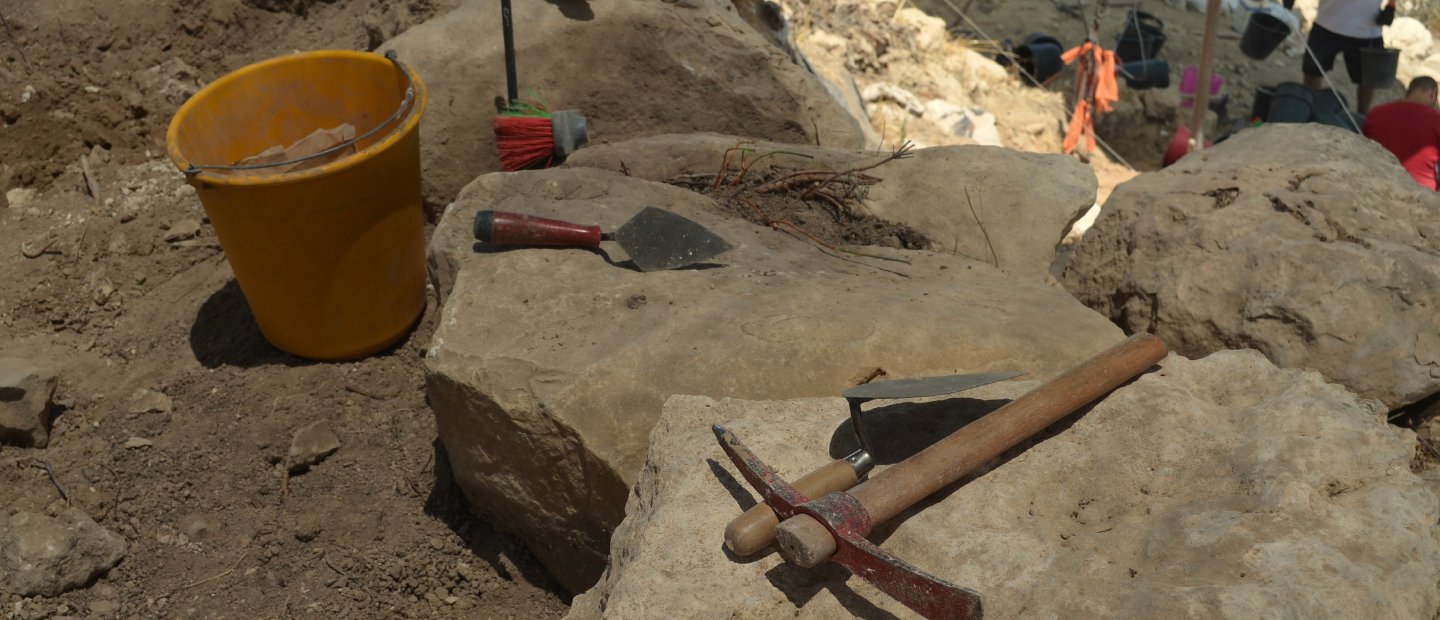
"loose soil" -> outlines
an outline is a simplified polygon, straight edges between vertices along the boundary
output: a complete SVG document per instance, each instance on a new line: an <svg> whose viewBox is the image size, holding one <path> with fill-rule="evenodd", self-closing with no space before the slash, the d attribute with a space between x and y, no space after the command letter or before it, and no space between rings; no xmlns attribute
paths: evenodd
<svg viewBox="0 0 1440 620"><path fill-rule="evenodd" d="M0 595L0 617L24 619L75 616L102 618L232 618L557 617L567 612L567 598L522 545L472 514L451 477L425 397L422 360L433 330L433 304L404 343L357 363L311 363L271 348L258 331L194 193L162 155L163 130L184 90L255 60L299 49L330 47L363 49L456 2L452 0L294 2L219 0L119 0L99 4L72 0L26 0L1 7L29 64L0 31L0 174L0 190L14 188L0 213L0 356L25 358L58 372L57 412L48 449L0 448L0 507L41 512L65 501L39 463L49 464L74 505L126 539L130 549L122 562L90 587L47 599ZM330 420L342 443L340 450L305 473L285 478L285 456L295 429L320 419ZM196 69L194 77L168 67L155 91L141 91L132 74L178 58ZM170 411L142 413L131 401L140 389L161 392L171 400ZM126 448L131 437L149 440L149 446Z"/></svg>
<svg viewBox="0 0 1440 620"><path fill-rule="evenodd" d="M806 196L816 183L797 183L789 187L770 190L768 186L798 171L781 167L767 168L762 171L749 171L737 182L738 169L732 169L717 187L714 174L692 175L671 179L670 183L713 198L718 212L820 242L832 247L869 245L901 249L931 249L932 241L922 233L908 226L883 219L870 212L864 201L867 184L854 182L848 175L836 174L834 179L824 183L823 196ZM865 176L875 182L884 182L877 177ZM883 164L877 169L883 172Z"/></svg>
<svg viewBox="0 0 1440 620"><path fill-rule="evenodd" d="M166 128L175 109L197 86L253 62L299 50L330 48L368 50L417 23L457 6L461 0L108 0L101 2L74 0L18 0L0 7L13 32L13 39L0 29L0 176L0 193L11 187L47 188L78 156L96 146L112 150L120 164L133 164L163 154ZM146 72L167 62L167 70L157 84ZM174 71L178 63L189 69Z"/></svg>

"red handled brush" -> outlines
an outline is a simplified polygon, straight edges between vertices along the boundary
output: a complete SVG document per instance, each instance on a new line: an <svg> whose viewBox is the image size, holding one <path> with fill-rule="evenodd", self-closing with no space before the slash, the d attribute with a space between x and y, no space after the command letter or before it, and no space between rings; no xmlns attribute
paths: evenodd
<svg viewBox="0 0 1440 620"><path fill-rule="evenodd" d="M501 0L507 84L507 107L494 120L493 124L500 160L505 171L548 167L563 160L588 141L588 129L585 117L575 110L550 111L542 106L519 101L515 58L511 0Z"/></svg>

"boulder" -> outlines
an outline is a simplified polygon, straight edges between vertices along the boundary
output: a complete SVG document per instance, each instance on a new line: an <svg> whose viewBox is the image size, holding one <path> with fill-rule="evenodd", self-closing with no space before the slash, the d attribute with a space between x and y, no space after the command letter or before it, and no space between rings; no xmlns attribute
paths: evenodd
<svg viewBox="0 0 1440 620"><path fill-rule="evenodd" d="M718 214L715 202L688 190L592 168L482 175L450 206L432 236L429 262L443 308L426 362L429 399L458 482L474 507L523 539L562 584L576 593L592 585L602 572L611 532L622 519L625 500L642 469L648 436L666 398L674 394L767 399L830 395L881 373L894 377L1022 369L1044 378L1104 348L1121 335L1117 327L1054 287L1011 279L986 264L950 255L919 251L885 250L912 263L835 258L792 236ZM642 273L623 267L624 252L607 242L599 253L574 249L496 249L473 242L472 221L477 210L498 208L615 228L645 206L661 206L706 226L737 247L701 268Z"/></svg>
<svg viewBox="0 0 1440 620"><path fill-rule="evenodd" d="M664 132L715 131L789 142L815 143L817 131L827 144L844 148L863 148L863 137L857 122L829 95L820 80L799 66L720 1L664 3L654 0L620 0L594 3L516 2L513 9L520 98L538 101L554 109L577 109L588 118L592 144ZM420 129L426 200L443 206L478 173L500 170L492 128L497 99L506 95L500 10L493 1L472 0L447 14L410 29L382 46L381 52L393 50L420 74L429 89L429 107Z"/></svg>
<svg viewBox="0 0 1440 620"><path fill-rule="evenodd" d="M120 562L126 553L127 545L122 537L100 526L80 509L69 507L55 516L25 512L16 512L7 516L0 524L0 591L20 596L55 596L67 591L84 586Z"/></svg>
<svg viewBox="0 0 1440 620"><path fill-rule="evenodd" d="M1429 55L1433 44L1433 36L1424 23L1414 17L1404 16L1397 16L1391 25L1387 26L1383 29L1383 38L1388 47L1399 49L1406 61L1415 62L1422 60Z"/></svg>
<svg viewBox="0 0 1440 620"><path fill-rule="evenodd" d="M48 446L52 400L58 381L57 375L40 368L27 360L16 358L0 358L0 443L29 447L43 448Z"/></svg>
<svg viewBox="0 0 1440 620"><path fill-rule="evenodd" d="M869 211L884 219L912 227L934 242L933 250L956 254L998 266L1009 275L1054 282L1049 270L1058 244L1070 228L1095 202L1097 185L1093 170L1067 156L1027 153L1002 148L979 146L951 146L915 150L910 158L889 162L868 172L884 180L868 189L865 203ZM590 148L571 157L566 166L623 170L639 178L661 181L687 174L715 174L729 149L744 139L711 134L653 136ZM845 169L880 161L882 154L760 142L753 145L757 156L772 151L799 153L811 159L780 155L759 160L750 170L759 174L779 167Z"/></svg>
<svg viewBox="0 0 1440 620"><path fill-rule="evenodd" d="M1143 175L1115 190L1096 222L1077 247L1062 276L1066 289L1131 332L1149 331L1158 335L1174 350L1191 358L1228 348L1258 348L1279 366L1315 369L1359 394L1398 409L1440 391L1440 197L1417 186L1388 151L1361 136L1334 128L1309 124L1267 126L1242 132L1201 155L1192 155L1165 170Z"/></svg>
<svg viewBox="0 0 1440 620"><path fill-rule="evenodd" d="M1172 354L1159 369L1114 392L1070 424L1001 457L1006 460L878 529L871 539L897 557L980 594L987 618L1431 618L1440 610L1440 529L1435 526L1440 500L1407 466L1415 448L1413 433L1387 424L1378 403L1359 398L1313 372L1278 369L1254 351L1224 351L1194 362ZM602 583L575 599L569 618L769 618L916 617L868 583L831 564L810 572L784 563L772 549L746 559L724 553L721 534L729 520L759 500L716 444L709 425L723 422L762 459L792 480L853 447L842 398L759 402L679 396L669 399L654 432L646 464L612 544L611 561ZM1005 382L966 392L964 398L890 406L871 412L874 432L886 429L899 447L910 434L910 452L1017 396L1036 383Z"/></svg>

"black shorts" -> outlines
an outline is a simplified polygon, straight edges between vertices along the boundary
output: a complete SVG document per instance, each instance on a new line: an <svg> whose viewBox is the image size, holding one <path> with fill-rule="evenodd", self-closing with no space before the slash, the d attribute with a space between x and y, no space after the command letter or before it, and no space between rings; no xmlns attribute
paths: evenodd
<svg viewBox="0 0 1440 620"><path fill-rule="evenodd" d="M1316 59L1327 73L1333 69L1336 55L1343 54L1348 76L1353 83L1357 84L1361 83L1361 68L1360 49L1383 47L1383 38L1365 39L1355 38L1335 33L1317 24L1313 24L1307 43L1315 58L1307 52L1302 63L1304 74L1311 76L1321 76L1323 72L1315 65Z"/></svg>

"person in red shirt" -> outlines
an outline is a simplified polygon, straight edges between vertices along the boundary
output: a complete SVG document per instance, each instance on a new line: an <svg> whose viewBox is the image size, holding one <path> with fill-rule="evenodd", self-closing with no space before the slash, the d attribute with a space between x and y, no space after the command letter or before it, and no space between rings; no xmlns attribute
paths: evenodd
<svg viewBox="0 0 1440 620"><path fill-rule="evenodd" d="M1440 159L1440 112L1437 108L1437 97L1440 93L1436 80L1422 76L1411 81L1404 99L1379 106L1373 109L1365 119L1363 130L1364 135L1380 144L1393 153L1416 181L1426 189L1437 190L1436 166Z"/></svg>

